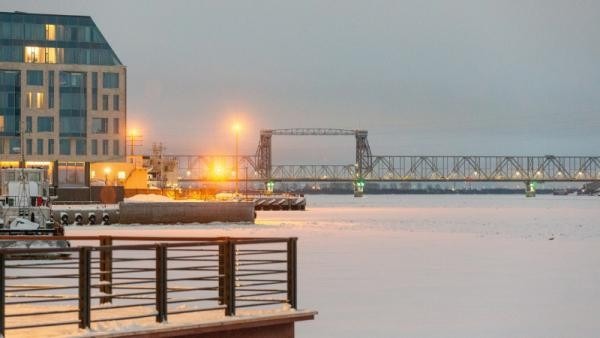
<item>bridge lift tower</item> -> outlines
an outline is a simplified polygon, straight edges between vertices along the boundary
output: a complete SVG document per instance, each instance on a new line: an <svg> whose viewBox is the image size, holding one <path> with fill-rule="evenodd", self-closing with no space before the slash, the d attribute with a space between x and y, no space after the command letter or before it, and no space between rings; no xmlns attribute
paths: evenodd
<svg viewBox="0 0 600 338"><path fill-rule="evenodd" d="M291 129L261 129L259 143L256 153L256 170L259 176L265 180L266 186L268 191L272 191L274 184L272 177L272 135L299 136L355 136L356 146L354 179L353 183L355 197L361 197L363 194L365 183L364 177L373 170L373 161L370 147L367 138L368 130L354 130L323 128L295 128Z"/></svg>

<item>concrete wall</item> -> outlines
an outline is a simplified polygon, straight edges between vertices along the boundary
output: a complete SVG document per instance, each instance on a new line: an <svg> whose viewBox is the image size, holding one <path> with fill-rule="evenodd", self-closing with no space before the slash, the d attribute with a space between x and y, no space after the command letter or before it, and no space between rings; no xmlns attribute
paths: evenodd
<svg viewBox="0 0 600 338"><path fill-rule="evenodd" d="M76 201L83 202L93 201L98 203L107 204L115 204L123 200L124 196L124 190L122 186L92 186L91 189L87 187L77 187L73 188L65 187L58 187L54 192L57 196L56 201L62 202L63 201L72 202Z"/></svg>
<svg viewBox="0 0 600 338"><path fill-rule="evenodd" d="M124 224L130 224L134 223L147 224L197 223L220 222L254 222L254 202L162 202L140 203L126 203L120 202L120 208L119 223Z"/></svg>

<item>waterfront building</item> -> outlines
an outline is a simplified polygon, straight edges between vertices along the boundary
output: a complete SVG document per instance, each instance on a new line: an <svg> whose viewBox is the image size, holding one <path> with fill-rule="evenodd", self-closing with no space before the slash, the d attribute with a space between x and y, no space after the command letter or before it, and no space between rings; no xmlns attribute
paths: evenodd
<svg viewBox="0 0 600 338"><path fill-rule="evenodd" d="M89 187L94 172L90 170L90 163L107 162L126 162L126 69L90 16L36 14L17 12L0 12L0 159L2 167L17 166L22 147L28 166L46 166L51 173L52 185L56 187Z"/></svg>

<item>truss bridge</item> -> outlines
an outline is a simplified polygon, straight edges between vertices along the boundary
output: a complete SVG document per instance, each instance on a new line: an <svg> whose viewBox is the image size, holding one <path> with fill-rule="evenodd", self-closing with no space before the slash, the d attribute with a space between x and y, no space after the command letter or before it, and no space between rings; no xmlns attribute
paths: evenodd
<svg viewBox="0 0 600 338"><path fill-rule="evenodd" d="M327 129L321 128L298 128L294 129L271 129L261 130L256 154L239 156L227 155L171 155L171 159L178 163L181 181L234 181L236 171L229 175L236 166L236 160L240 180L267 182L353 182L358 187L365 182L395 182L418 181L453 182L465 181L482 182L588 182L600 181L600 156L557 156L553 155L533 156L467 156L461 155L451 156L373 155L367 138L368 130ZM314 164L281 165L273 163L272 150L273 136L353 136L355 144L355 163L334 165Z"/></svg>

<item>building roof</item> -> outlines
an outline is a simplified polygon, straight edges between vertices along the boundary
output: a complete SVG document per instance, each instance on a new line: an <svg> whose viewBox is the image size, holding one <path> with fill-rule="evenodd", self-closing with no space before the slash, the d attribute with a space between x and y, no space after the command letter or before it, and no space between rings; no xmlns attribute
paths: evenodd
<svg viewBox="0 0 600 338"><path fill-rule="evenodd" d="M32 58L28 57L28 53L34 53L40 50L34 48L46 48L43 52L52 56L42 60L43 63L83 64L96 65L121 65L121 62L90 16L45 14L18 12L0 12L0 61L19 62L31 62Z"/></svg>

